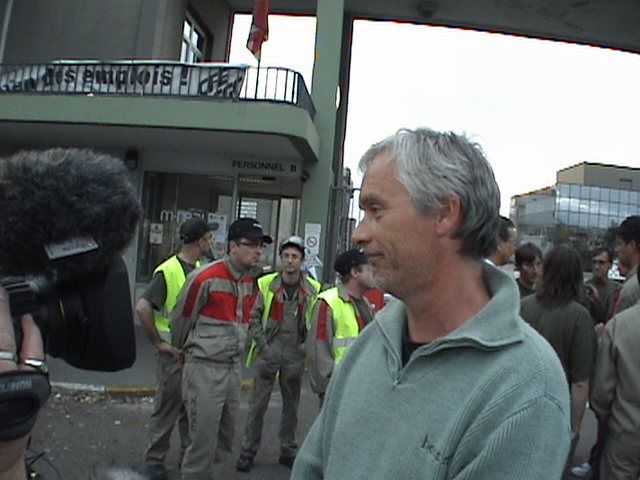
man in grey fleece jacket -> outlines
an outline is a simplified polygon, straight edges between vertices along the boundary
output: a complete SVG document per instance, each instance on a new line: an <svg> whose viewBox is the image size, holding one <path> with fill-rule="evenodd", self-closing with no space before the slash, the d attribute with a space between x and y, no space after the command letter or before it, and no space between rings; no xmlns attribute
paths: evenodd
<svg viewBox="0 0 640 480"><path fill-rule="evenodd" d="M366 249L378 286L398 298L379 313L374 323L358 338L331 379L324 406L300 450L292 472L292 479L484 479L561 479L571 439L569 393L560 363L550 346L519 317L519 295L514 280L482 260L494 247L499 205L499 191L489 165L480 147L461 136L421 129L403 130L371 147L359 163L365 174L359 201L365 215L353 235L353 241Z"/></svg>

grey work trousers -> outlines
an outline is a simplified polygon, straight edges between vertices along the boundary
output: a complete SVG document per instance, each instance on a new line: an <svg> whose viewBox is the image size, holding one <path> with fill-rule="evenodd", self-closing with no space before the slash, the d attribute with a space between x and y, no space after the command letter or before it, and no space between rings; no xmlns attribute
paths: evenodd
<svg viewBox="0 0 640 480"><path fill-rule="evenodd" d="M249 408L241 452L240 456L254 458L260 445L263 426L264 415L268 406L277 373L282 397L282 409L279 433L281 457L295 457L297 452L297 444L295 440L295 436L298 420L298 409L301 387L301 381L304 370L304 360L300 359L279 365L270 363L259 355L254 362L255 382L249 401Z"/></svg>
<svg viewBox="0 0 640 480"><path fill-rule="evenodd" d="M183 366L182 387L183 398L189 421L189 433L191 442L185 453L182 465L182 480L208 480L212 478L214 465L216 461L225 457L231 452L235 431L235 425L240 403L240 371L238 363L226 364L201 360L187 360Z"/></svg>
<svg viewBox="0 0 640 480"><path fill-rule="evenodd" d="M145 455L145 460L148 465L163 465L170 447L170 437L177 419L181 446L180 457L181 459L189 443L188 421L186 411L182 402L181 387L182 365L169 354L158 352L156 356L156 376L157 382L154 403L154 410L151 416L149 435L150 440Z"/></svg>
<svg viewBox="0 0 640 480"><path fill-rule="evenodd" d="M639 478L640 472L640 438L637 433L631 434L607 432L605 439L600 466L600 478L603 480L635 480Z"/></svg>

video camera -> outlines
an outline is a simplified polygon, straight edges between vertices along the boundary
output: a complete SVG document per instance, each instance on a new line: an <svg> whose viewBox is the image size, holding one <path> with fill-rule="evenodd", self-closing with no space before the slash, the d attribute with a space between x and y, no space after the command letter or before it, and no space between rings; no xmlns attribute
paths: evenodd
<svg viewBox="0 0 640 480"><path fill-rule="evenodd" d="M130 367L135 359L135 340L127 270L121 258L117 258L106 270L98 270L78 279L53 282L43 275L23 279L10 277L0 278L0 284L9 294L17 345L21 344L20 316L27 313L32 315L41 332L47 353L81 369L105 371L115 371Z"/></svg>
<svg viewBox="0 0 640 480"><path fill-rule="evenodd" d="M11 312L17 336L16 346L21 344L20 316L30 312L40 329L47 353L81 369L105 371L114 371L130 367L135 359L135 344L132 307L127 270L120 253L132 239L141 215L140 204L126 169L120 160L86 150L66 149L22 152L0 161L0 210L2 217L0 228L0 285L9 292Z"/></svg>

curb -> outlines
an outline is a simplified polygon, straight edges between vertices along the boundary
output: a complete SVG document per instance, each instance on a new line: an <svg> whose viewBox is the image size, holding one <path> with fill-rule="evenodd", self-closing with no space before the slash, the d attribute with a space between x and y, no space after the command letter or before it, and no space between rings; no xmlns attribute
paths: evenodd
<svg viewBox="0 0 640 480"><path fill-rule="evenodd" d="M62 393L62 394L85 393L109 396L136 397L146 397L155 395L156 388L148 386L132 386L102 385L60 382L51 382L51 387L53 392Z"/></svg>
<svg viewBox="0 0 640 480"><path fill-rule="evenodd" d="M53 392L62 393L89 393L108 396L119 397L145 397L154 396L156 392L156 387L146 386L101 385L63 382L51 382L51 388ZM241 383L242 390L252 390L254 387L254 378L244 378Z"/></svg>

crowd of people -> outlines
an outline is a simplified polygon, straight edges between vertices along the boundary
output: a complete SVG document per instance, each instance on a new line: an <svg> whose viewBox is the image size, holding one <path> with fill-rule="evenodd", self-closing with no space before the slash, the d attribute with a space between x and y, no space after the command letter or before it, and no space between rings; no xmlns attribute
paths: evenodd
<svg viewBox="0 0 640 480"><path fill-rule="evenodd" d="M572 444L569 461L579 438L583 415L588 404L597 417L597 434L587 462L570 466L570 473L577 478L637 480L640 469L640 445L637 432L640 425L640 377L635 373L640 363L637 347L640 333L640 294L637 271L640 260L640 216L630 216L609 232L615 236L615 253L605 245L596 246L592 253L592 276L584 282L584 269L577 251L568 245L557 245L544 255L538 246L532 243L523 243L515 249L515 269L518 273L517 282L521 295L520 316L549 342L560 360L570 392ZM619 269L627 275L622 285L608 277L616 255L619 262ZM493 263L500 256L495 254L487 259ZM498 245L503 234L498 232Z"/></svg>
<svg viewBox="0 0 640 480"><path fill-rule="evenodd" d="M615 254L604 245L593 252L593 277L585 283L579 254L570 246L559 244L544 254L533 242L518 245L516 224L499 215L499 189L482 147L462 135L423 128L400 131L370 147L359 163L364 176L359 199L364 216L351 237L355 248L342 252L334 262L337 284L323 286L304 269L305 249L301 237L292 236L278 244L279 269L260 275L263 247L274 241L254 218L238 218L229 228L226 256L210 263L199 264L211 247L211 230L202 219L190 219L180 227L181 251L159 264L148 287L135 306L145 332L157 352L157 390L145 459L148 479L167 479L165 463L173 427L178 423L182 480L212 479L215 464L230 457L240 406L241 363L252 369L254 382L236 470L249 472L261 442L264 416L277 378L282 395L279 463L291 469L291 479L355 478L414 479L559 479L567 473L605 480L637 480L640 470L640 293L640 216L630 216L614 229L617 258L627 277L621 286L607 278ZM22 319L25 336L21 357L17 357L6 293L0 289L0 372L42 372L42 343L28 316ZM302 378L305 369L321 406L319 414L299 450L295 436ZM587 403L598 418L598 436L587 463L571 464ZM20 479L24 472L19 463L26 440L22 438L1 444L0 469ZM375 287L393 297L376 315L365 294ZM516 274L507 268L514 257Z"/></svg>
<svg viewBox="0 0 640 480"><path fill-rule="evenodd" d="M358 247L344 252L336 258L335 270L340 279L336 286L322 290L319 282L303 269L306 254L303 239L297 235L286 238L278 247L280 264L278 271L262 274L261 257L264 245L273 242L255 219L242 218L233 222L228 233L228 251L224 258L200 266L200 260L211 247L212 236L208 223L193 217L180 227L181 250L158 266L136 309L148 338L157 351L157 388L150 428L150 441L145 455L146 475L152 480L168 478L165 460L170 447L169 438L176 422L179 430L181 475L183 479L211 478L215 464L230 456L235 434L240 400L241 362L251 369L253 380L241 449L236 465L238 471L249 472L261 442L264 416L277 378L282 396L282 411L279 431L280 449L279 463L292 469L298 447L295 437L302 380L306 365L310 373L312 385L321 402L334 366L339 363L362 329L373 320L373 308L363 294L373 288L373 280L366 256Z"/></svg>

